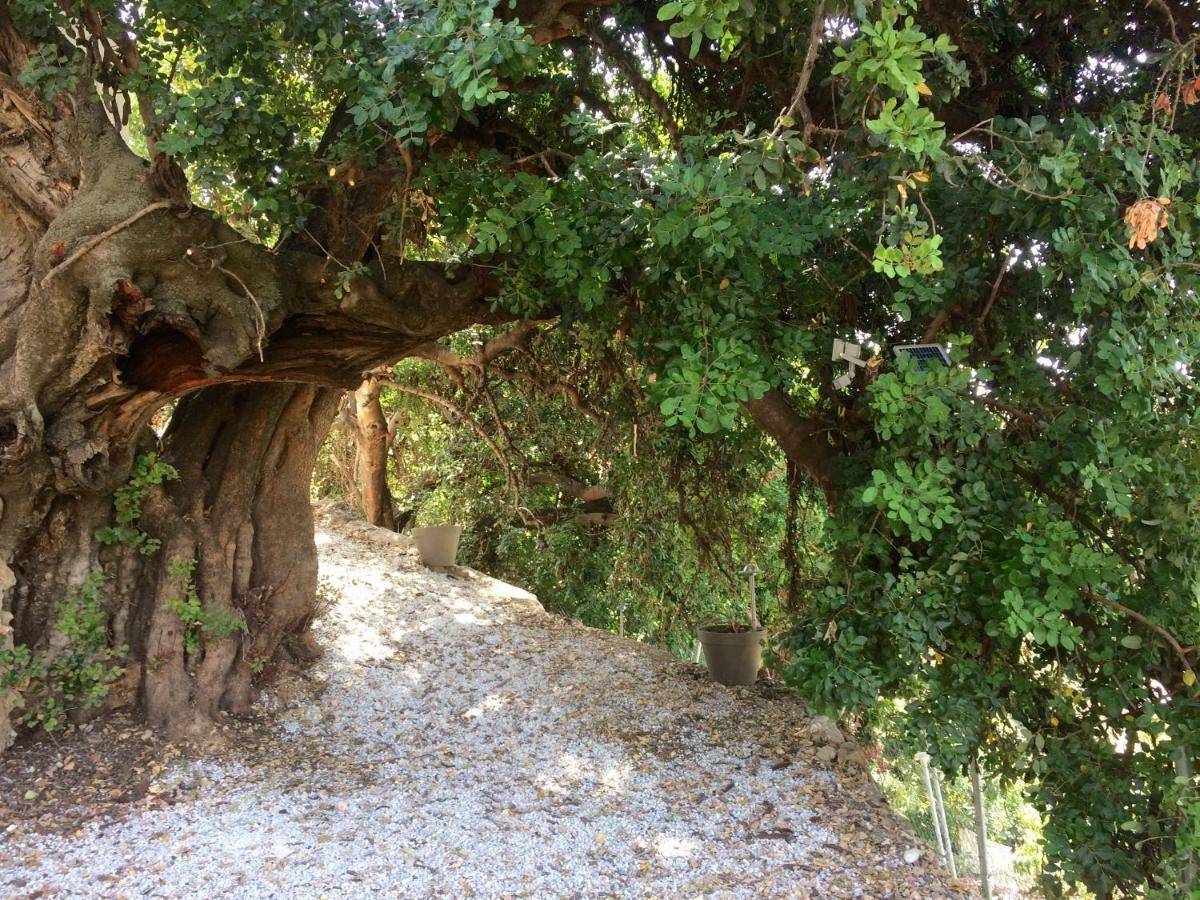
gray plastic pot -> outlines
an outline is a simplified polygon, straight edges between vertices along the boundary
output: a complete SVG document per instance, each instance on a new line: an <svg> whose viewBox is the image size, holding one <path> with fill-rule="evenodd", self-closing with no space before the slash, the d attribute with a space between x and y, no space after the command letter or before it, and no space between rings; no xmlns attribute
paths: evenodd
<svg viewBox="0 0 1200 900"><path fill-rule="evenodd" d="M441 525L413 529L412 536L422 562L428 567L438 568L454 566L463 526L451 525Z"/></svg>
<svg viewBox="0 0 1200 900"><path fill-rule="evenodd" d="M715 625L700 628L698 634L699 640L703 648L707 667L713 680L728 686L740 685L747 686L755 684L762 659L762 648L766 638L766 632L764 628L731 632L728 625Z"/></svg>

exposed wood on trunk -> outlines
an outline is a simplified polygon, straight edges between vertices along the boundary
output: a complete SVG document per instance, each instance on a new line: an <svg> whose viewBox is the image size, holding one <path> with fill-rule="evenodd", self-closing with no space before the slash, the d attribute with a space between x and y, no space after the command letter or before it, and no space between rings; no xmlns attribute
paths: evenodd
<svg viewBox="0 0 1200 900"><path fill-rule="evenodd" d="M113 642L131 648L127 664L151 722L179 735L202 735L221 711L245 712L256 680L314 649L306 628L315 600L316 573L308 490L315 455L332 420L341 388L359 385L363 372L471 323L498 321L485 302L498 288L491 274L479 269L377 262L342 291L325 258L286 248L275 254L250 242L201 209L182 210L162 200L144 162L128 151L100 108L85 98L48 111L11 80L12 52L5 50L0 73L0 266L0 563L0 615L13 617L16 640L41 652L49 650L56 603L90 574L103 571ZM145 498L141 527L163 541L159 552L145 558L122 547L100 548L93 533L112 521L114 489L124 482L135 454L152 446L147 424L156 409L181 396L163 443L163 454L181 476ZM192 635L192 651L184 648L188 626L176 612L186 589L173 560L195 560L195 586L206 610L246 624L246 631ZM63 159L81 161L78 172L61 168ZM339 237L337 250L364 253ZM0 15L0 50L8 36Z"/></svg>

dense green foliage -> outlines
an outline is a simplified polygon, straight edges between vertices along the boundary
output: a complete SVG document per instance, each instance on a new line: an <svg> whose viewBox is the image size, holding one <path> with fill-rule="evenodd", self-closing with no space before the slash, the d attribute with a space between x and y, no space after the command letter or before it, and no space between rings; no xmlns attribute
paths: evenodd
<svg viewBox="0 0 1200 900"><path fill-rule="evenodd" d="M484 387L472 378L456 386L428 362L404 361L393 372L397 388L384 388L382 403L397 430L390 466L393 491L401 509L415 510L417 525L465 524L462 557L481 569L529 588L550 608L594 626L618 630L623 614L625 631L692 657L697 624L731 620L745 622L746 581L738 571L747 560L758 559L767 570L760 577L760 617L784 627L781 597L788 577L780 552L788 494L785 468L768 442L748 431L739 440L695 442L664 424L611 347L589 361L575 354L573 373L559 367L585 339L581 329L569 336L554 328L537 336L528 359L497 361ZM316 496L341 495L353 490L353 437L336 429L316 475ZM571 485L601 488L605 512L589 519L585 502L570 492ZM466 354L483 331L456 336L452 347ZM813 510L817 522L825 515L819 504Z"/></svg>
<svg viewBox="0 0 1200 900"><path fill-rule="evenodd" d="M127 648L110 646L104 589L105 577L97 573L90 576L56 605L54 625L55 639L49 653L36 653L22 644L10 650L0 649L0 688L17 688L23 695L18 721L23 725L39 728L49 733L73 727L75 716L100 706L112 685L125 671L117 662L125 655Z"/></svg>
<svg viewBox="0 0 1200 900"><path fill-rule="evenodd" d="M400 378L486 419L491 447L469 426L452 434L409 398L409 466L436 467L442 506L474 521L472 554L501 574L513 572L563 608L610 627L623 608L629 630L681 648L698 619L728 613L739 563L752 555L768 570L769 622L790 628L777 664L813 705L850 716L898 750L930 749L941 768L958 771L975 755L993 777L1027 784L1045 817L1049 870L1102 896L1179 886L1198 850L1196 645L1200 644L1200 463L1195 369L1200 342L1196 248L1199 185L1195 14L1172 3L977 3L619 2L560 22L555 7L463 0L307 4L285 0L158 1L109 9L103 26L134 39L141 62L105 88L132 91L154 110L147 139L186 167L197 198L255 238L299 234L316 197L392 171L379 253L490 267L502 284L499 306L514 317L557 318L559 331L501 374L452 379L402 369ZM618 516L601 536L573 523L529 528L527 507L563 499L530 478L546 468L611 488ZM72 7L22 0L15 11L47 43L28 77L48 92L63 88L83 57L58 41ZM745 409L778 391L820 436L820 451L788 449L788 464L751 426ZM828 350L834 338L862 343L869 364L840 390ZM946 343L954 365L921 370L892 349L923 339ZM552 384L580 383L598 416L567 412ZM366 272L363 260L328 260L339 279ZM789 507L811 495L804 539ZM399 483L424 497L433 485L399 470ZM795 485L806 477L828 486L828 520L819 491ZM527 31L512 9L549 15Z"/></svg>

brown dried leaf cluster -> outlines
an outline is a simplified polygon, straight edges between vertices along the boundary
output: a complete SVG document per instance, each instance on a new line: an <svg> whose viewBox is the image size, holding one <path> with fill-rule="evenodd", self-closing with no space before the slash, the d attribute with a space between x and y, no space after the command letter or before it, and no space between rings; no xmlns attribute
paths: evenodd
<svg viewBox="0 0 1200 900"><path fill-rule="evenodd" d="M1190 106L1200 102L1200 75L1181 83L1179 97L1185 105ZM1154 113L1163 112L1170 113L1174 110L1170 96L1165 92L1159 92L1156 96L1152 109Z"/></svg>
<svg viewBox="0 0 1200 900"><path fill-rule="evenodd" d="M1200 101L1200 75L1182 84L1181 94L1183 102L1187 105L1193 105Z"/></svg>
<svg viewBox="0 0 1200 900"><path fill-rule="evenodd" d="M1168 206L1170 201L1164 197L1157 199L1141 199L1132 204L1126 211L1124 220L1130 231L1129 248L1143 249L1158 238L1160 230L1165 229L1168 223Z"/></svg>

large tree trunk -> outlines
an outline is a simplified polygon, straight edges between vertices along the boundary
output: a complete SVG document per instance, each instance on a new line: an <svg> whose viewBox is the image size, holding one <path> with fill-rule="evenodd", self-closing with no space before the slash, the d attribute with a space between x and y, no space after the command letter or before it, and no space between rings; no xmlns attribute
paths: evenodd
<svg viewBox="0 0 1200 900"><path fill-rule="evenodd" d="M165 184L161 159L151 166L131 153L94 99L82 93L47 108L17 82L25 51L0 3L0 750L10 741L8 707L21 701L66 706L46 722L85 717L105 688L80 698L76 678L88 664L122 676L107 687L108 705L143 701L150 721L178 734L201 734L220 710L244 711L255 679L268 677L288 656L314 652L306 633L314 599L316 568L308 494L312 465L342 390L360 385L363 373L474 322L496 321L485 301L497 288L490 272L420 263L377 263L339 292L336 262L287 245L276 253L247 240L203 210L187 208ZM179 402L158 450L179 477L142 488L141 518L113 520L134 460L159 442L147 425L157 409ZM345 228L367 238L359 247L325 235L338 260L365 259L373 228ZM79 608L99 610L81 639ZM20 663L25 651L53 676ZM96 531L118 525L103 543ZM145 542L142 533L162 542L156 551Z"/></svg>
<svg viewBox="0 0 1200 900"><path fill-rule="evenodd" d="M180 473L147 508L143 521L164 543L141 592L147 603L145 707L150 723L183 733L202 732L221 709L241 714L250 708L256 675L268 676L292 658L310 659L315 651L309 629L316 597L317 565L308 488L316 456L337 407L339 391L305 385L233 385L209 389L181 400L164 437L164 459ZM198 653L186 653L186 625L171 607L183 587L171 573L173 561L195 559L194 584L213 621L244 621L246 630L201 637Z"/></svg>
<svg viewBox="0 0 1200 900"><path fill-rule="evenodd" d="M94 533L112 520L113 498L109 495L58 495L48 503L39 526L14 559L20 583L13 606L16 642L50 655L70 650L56 627L56 604L91 574L104 572L104 609L112 647L125 646L124 675L110 691L109 707L142 698L149 722L176 736L202 735L220 710L242 713L250 707L256 676L265 678L294 658L311 658L315 650L308 630L315 600L317 567L308 490L312 467L338 401L338 391L309 385L220 385L181 399L162 441L162 458L179 476L147 490L137 527L162 542L159 550L146 555L125 543L97 547ZM182 605L191 587L204 613L194 619ZM67 701L67 714L76 721L87 713Z"/></svg>

